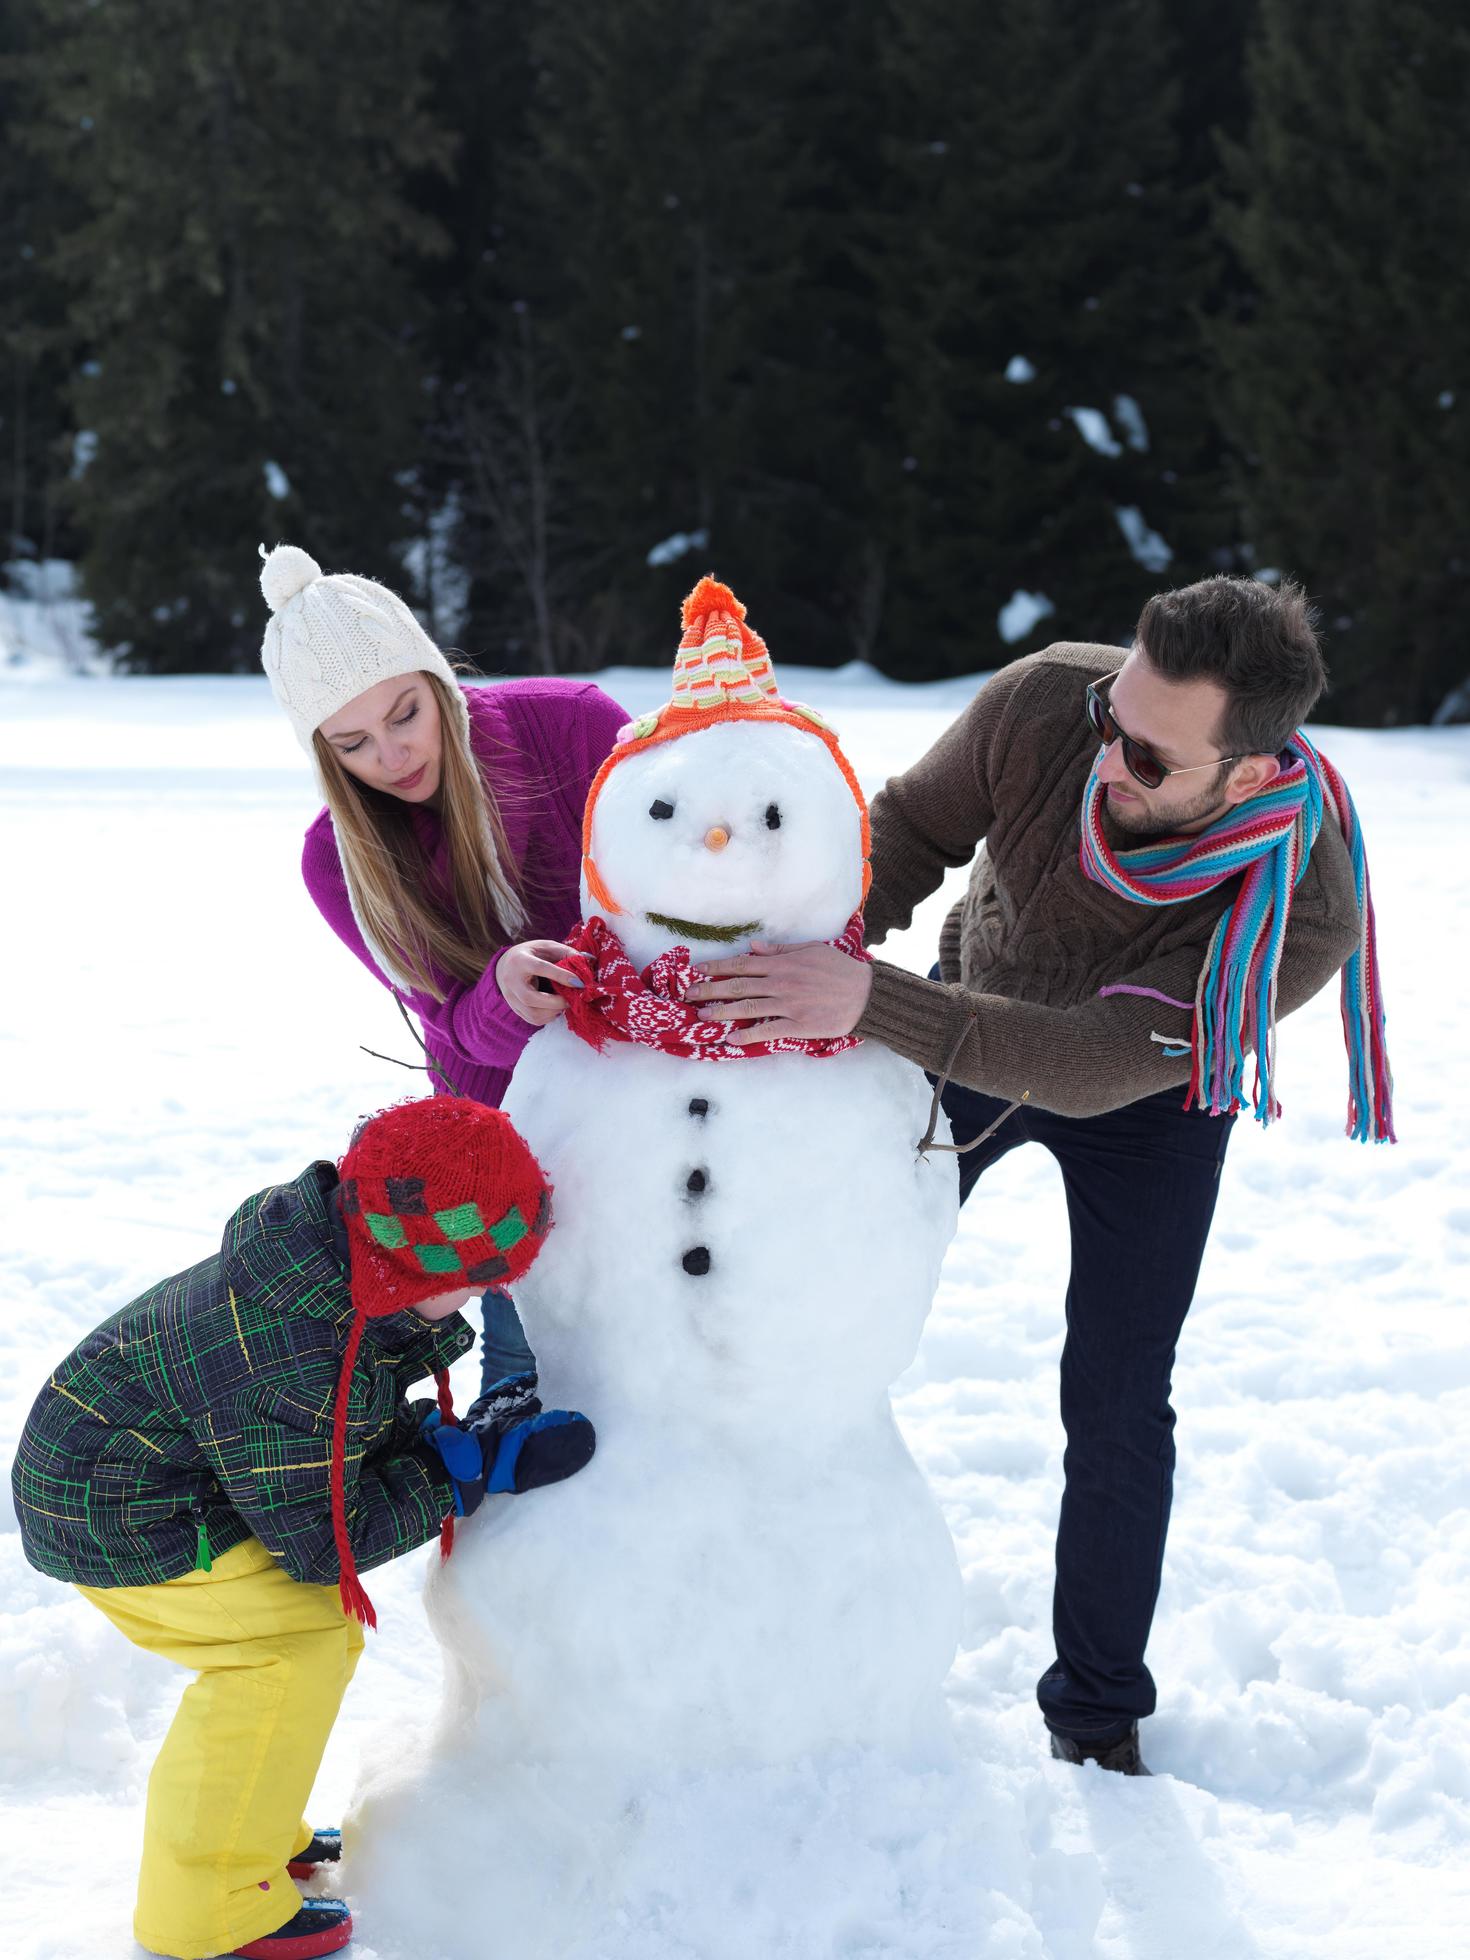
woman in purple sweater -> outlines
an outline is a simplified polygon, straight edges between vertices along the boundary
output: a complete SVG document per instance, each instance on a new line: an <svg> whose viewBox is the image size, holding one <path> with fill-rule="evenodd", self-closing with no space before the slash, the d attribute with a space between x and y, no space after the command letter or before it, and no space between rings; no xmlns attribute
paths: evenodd
<svg viewBox="0 0 1470 1960"><path fill-rule="evenodd" d="M276 697L314 761L327 804L306 832L302 872L313 901L346 946L418 1017L435 1085L498 1106L519 1053L533 1030L563 1011L563 997L537 986L567 951L560 937L578 920L582 814L588 788L627 715L593 684L537 678L466 690L405 605L383 585L347 573L326 577L305 551L280 545L266 557L260 580L272 612L261 656ZM482 1389L514 1400L531 1393L534 1364L508 1296L486 1294Z"/></svg>

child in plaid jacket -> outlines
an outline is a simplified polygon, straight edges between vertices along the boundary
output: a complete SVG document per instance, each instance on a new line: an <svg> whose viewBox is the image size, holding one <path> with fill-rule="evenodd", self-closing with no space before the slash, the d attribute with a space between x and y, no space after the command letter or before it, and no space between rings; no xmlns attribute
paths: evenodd
<svg viewBox="0 0 1470 1960"><path fill-rule="evenodd" d="M54 1370L27 1420L11 1479L24 1548L35 1568L73 1584L135 1642L198 1670L151 1775L135 1934L146 1948L184 1960L238 1952L268 1960L304 1960L347 1943L352 1921L341 1901L301 1900L287 1871L315 1842L301 1815L372 1610L356 1574L443 1535L489 1491L516 1492L568 1476L590 1458L595 1438L584 1417L531 1404L507 1421L465 1431L454 1420L445 1370L474 1340L458 1309L487 1283L511 1283L530 1265L550 1224L550 1193L531 1153L500 1111L442 1096L388 1110L362 1128L340 1169L323 1161L243 1202L228 1221L219 1253L154 1287L99 1326ZM438 1402L409 1403L404 1390L431 1374L440 1382Z"/></svg>

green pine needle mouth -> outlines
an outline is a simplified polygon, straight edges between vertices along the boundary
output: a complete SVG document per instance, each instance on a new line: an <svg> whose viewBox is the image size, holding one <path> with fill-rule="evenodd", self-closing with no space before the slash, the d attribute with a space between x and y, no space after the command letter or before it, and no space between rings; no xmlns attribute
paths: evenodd
<svg viewBox="0 0 1470 1960"><path fill-rule="evenodd" d="M759 921L730 925L710 925L648 911L645 916L648 922L677 935L681 940L692 939L703 942L727 943L755 933L759 928Z"/></svg>

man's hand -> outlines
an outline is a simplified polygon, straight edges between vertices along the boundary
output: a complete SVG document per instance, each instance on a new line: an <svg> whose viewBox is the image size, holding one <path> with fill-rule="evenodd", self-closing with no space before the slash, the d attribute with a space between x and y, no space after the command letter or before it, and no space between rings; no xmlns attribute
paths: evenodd
<svg viewBox="0 0 1470 1960"><path fill-rule="evenodd" d="M750 954L698 962L708 979L688 989L685 1001L697 1005L701 1018L749 1023L730 1033L731 1044L745 1045L783 1038L821 1039L849 1035L865 1010L872 984L871 964L856 960L824 941L777 947L754 941Z"/></svg>
<svg viewBox="0 0 1470 1960"><path fill-rule="evenodd" d="M566 987L580 987L582 983L555 962L574 956L573 950L560 942L533 939L508 948L502 953L496 966L496 982L507 1003L520 1018L538 1027L545 1025L566 1011L566 996L555 989Z"/></svg>

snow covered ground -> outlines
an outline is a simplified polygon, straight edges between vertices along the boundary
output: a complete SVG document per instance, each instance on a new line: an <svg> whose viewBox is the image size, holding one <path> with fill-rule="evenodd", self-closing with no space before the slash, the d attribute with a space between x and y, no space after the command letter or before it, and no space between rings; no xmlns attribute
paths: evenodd
<svg viewBox="0 0 1470 1960"><path fill-rule="evenodd" d="M982 1960L1379 1960L1447 1960L1470 1947L1470 1475L1464 1450L1470 1404L1470 1183L1462 1138L1470 1076L1459 998L1470 963L1470 729L1322 733L1357 794L1375 874L1402 1144L1367 1150L1342 1138L1345 1070L1334 994L1284 1024L1279 1077L1286 1118L1270 1135L1243 1124L1227 1167L1216 1229L1175 1377L1181 1463L1163 1597L1150 1652L1162 1706L1144 1733L1155 1780L1134 1783L1050 1764L1030 1694L1049 1648L1050 1547L1061 1477L1056 1385L1066 1253L1061 1181L1043 1152L1017 1152L989 1174L963 1217L919 1359L895 1396L902 1424L952 1523L966 1579L966 1634L949 1687L982 1849L973 1868L955 1871L895 1782L892 1871L954 1886L954 1925L987 1924ZM47 1369L84 1331L151 1281L207 1253L240 1196L342 1146L355 1115L402 1094L412 1080L358 1050L410 1051L389 1000L325 932L298 883L296 850L313 801L304 761L261 681L61 679L0 687L0 833L9 942L0 1030L3 1190L0 1424L5 1456ZM136 1960L129 1925L143 1783L182 1677L129 1648L68 1589L33 1574L21 1559L6 1481L0 1524L0 1835L8 1851L1 1946L23 1960ZM380 1622L324 1763L315 1815L334 1821L354 1790L360 1754L433 1718L440 1662L417 1601L427 1552L373 1575ZM922 750L967 698L969 683L903 691L859 670L811 675L782 668L783 685L831 715L869 791ZM957 1956L965 1949L903 1919L899 1885L854 1872L849 1928L832 1955ZM893 956L925 967L949 893L933 899ZM663 675L619 671L604 682L631 709L654 704ZM730 1924L727 1946L682 1948L695 1960L764 1956ZM494 1847L457 1847L446 1825L446 1869L480 1858L492 1897ZM489 1916L462 1952L497 1960ZM369 1924L351 1951L375 1960Z"/></svg>

